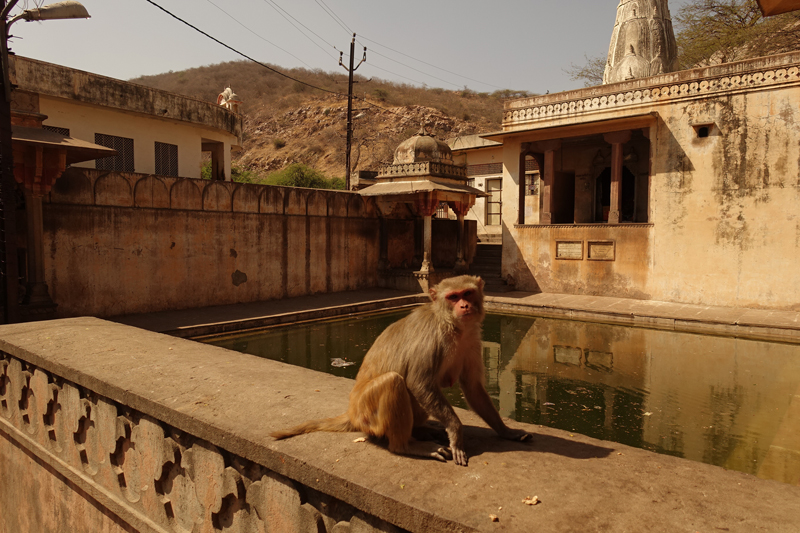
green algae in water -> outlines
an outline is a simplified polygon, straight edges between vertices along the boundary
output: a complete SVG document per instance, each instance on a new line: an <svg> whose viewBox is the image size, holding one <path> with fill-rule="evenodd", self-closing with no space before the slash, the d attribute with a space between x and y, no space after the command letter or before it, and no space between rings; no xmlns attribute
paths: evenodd
<svg viewBox="0 0 800 533"><path fill-rule="evenodd" d="M792 484L800 484L800 346L527 316L488 314L484 324L483 346L487 389L502 416L528 423L543 425L744 472ZM407 310L315 322L208 340L211 344L352 379L372 342L389 324L408 314ZM457 386L445 392L454 406L467 407Z"/></svg>

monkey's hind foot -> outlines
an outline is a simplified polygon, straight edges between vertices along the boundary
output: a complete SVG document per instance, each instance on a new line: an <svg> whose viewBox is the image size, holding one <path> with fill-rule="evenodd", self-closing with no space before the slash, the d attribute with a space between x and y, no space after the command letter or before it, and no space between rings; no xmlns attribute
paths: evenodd
<svg viewBox="0 0 800 533"><path fill-rule="evenodd" d="M449 447L442 446L434 442L422 442L414 440L411 440L407 445L404 451L400 452L406 455L409 455L428 458L432 458L442 462L445 462L453 459L453 455Z"/></svg>

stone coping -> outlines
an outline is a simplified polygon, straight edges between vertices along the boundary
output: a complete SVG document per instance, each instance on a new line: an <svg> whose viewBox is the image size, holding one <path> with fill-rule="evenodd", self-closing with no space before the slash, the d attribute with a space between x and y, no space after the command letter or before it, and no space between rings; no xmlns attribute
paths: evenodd
<svg viewBox="0 0 800 533"><path fill-rule="evenodd" d="M637 327L644 327L702 334L736 337L746 339L800 344L800 312L792 311L721 307L613 297L546 293L509 292L485 297L489 311L519 313Z"/></svg>
<svg viewBox="0 0 800 533"><path fill-rule="evenodd" d="M422 303L429 300L426 294L383 289L366 290L306 296L273 301L217 306L202 308L122 316L111 319L117 322L183 338L193 338L258 329L278 325L295 323L303 321L333 318L352 314L399 308Z"/></svg>
<svg viewBox="0 0 800 533"><path fill-rule="evenodd" d="M86 317L0 326L0 349L37 367L147 415L387 521L410 531L659 531L795 532L800 511L800 488L762 479L748 475L548 428L515 424L536 433L532 444L502 442L469 412L457 410L465 425L470 466L464 469L453 464L395 456L375 444L353 442L358 434L312 434L277 442L268 437L269 432L309 418L331 416L342 413L353 381L102 320ZM528 507L521 500L536 495L542 503ZM489 515L497 515L500 521L492 522Z"/></svg>

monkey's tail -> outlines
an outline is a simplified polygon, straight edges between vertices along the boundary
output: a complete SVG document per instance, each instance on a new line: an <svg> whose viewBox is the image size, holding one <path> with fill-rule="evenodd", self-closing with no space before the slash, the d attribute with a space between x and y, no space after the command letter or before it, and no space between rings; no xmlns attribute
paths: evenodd
<svg viewBox="0 0 800 533"><path fill-rule="evenodd" d="M276 431L270 434L275 440L280 440L302 434L320 431L331 432L350 432L355 430L348 417L347 412L336 417L324 419L310 420L292 428L280 431Z"/></svg>

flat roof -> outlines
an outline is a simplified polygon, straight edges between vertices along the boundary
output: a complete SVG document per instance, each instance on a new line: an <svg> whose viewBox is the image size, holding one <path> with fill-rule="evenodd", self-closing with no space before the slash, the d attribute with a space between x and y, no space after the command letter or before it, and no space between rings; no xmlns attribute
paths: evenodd
<svg viewBox="0 0 800 533"><path fill-rule="evenodd" d="M485 139L501 141L510 137L518 136L524 137L526 141L540 141L554 139L584 136L649 127L654 124L659 116L657 112L652 112L605 119L587 121L578 123L559 125L547 125L546 121L543 125L528 128L495 132L479 135Z"/></svg>

